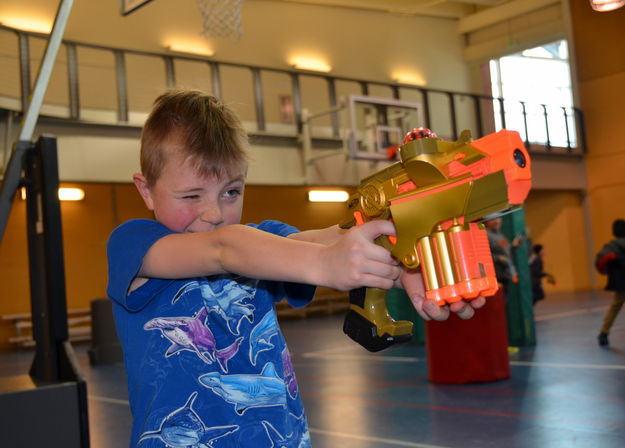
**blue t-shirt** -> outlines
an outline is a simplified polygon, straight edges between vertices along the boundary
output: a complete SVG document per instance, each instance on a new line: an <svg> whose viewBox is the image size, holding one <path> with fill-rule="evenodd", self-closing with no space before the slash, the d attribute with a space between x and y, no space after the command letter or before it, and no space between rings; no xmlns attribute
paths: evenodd
<svg viewBox="0 0 625 448"><path fill-rule="evenodd" d="M107 295L113 300L116 325L123 348L133 422L131 447L208 447L212 446L227 447L309 447L310 441L306 419L288 350L276 318L275 303L285 297L292 306L304 306L312 300L314 286L282 282L261 281L230 274L174 280L152 278L131 293L127 293L147 251L159 239L173 232L158 222L149 220L133 220L120 225L111 235L108 244L109 279ZM297 232L295 228L276 221L266 221L254 227L281 236Z"/></svg>

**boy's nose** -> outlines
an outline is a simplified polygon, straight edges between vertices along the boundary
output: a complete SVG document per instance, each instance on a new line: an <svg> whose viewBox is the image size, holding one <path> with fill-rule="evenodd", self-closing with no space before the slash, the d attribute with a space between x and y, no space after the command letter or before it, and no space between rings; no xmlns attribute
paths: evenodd
<svg viewBox="0 0 625 448"><path fill-rule="evenodd" d="M223 220L223 216L220 207L216 205L209 205L211 206L206 206L200 214L200 219L205 222L215 225L221 224Z"/></svg>

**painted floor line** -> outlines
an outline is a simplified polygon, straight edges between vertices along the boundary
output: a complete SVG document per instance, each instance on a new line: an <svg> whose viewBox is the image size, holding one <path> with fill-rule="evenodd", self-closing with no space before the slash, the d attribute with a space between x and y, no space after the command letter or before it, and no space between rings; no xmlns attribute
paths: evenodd
<svg viewBox="0 0 625 448"><path fill-rule="evenodd" d="M400 440L366 436L355 434L351 434L340 432L323 430L314 428L309 428L309 431L314 434L326 435L327 436L351 439L364 441L381 443L398 446L418 448L446 448L441 446L405 441Z"/></svg>
<svg viewBox="0 0 625 448"><path fill-rule="evenodd" d="M116 399L107 397L103 397L99 396L89 395L87 399L91 400L108 403L124 405L129 406L129 401L127 400Z"/></svg>
<svg viewBox="0 0 625 448"><path fill-rule="evenodd" d="M301 355L304 358L313 358L331 360L337 359L340 360L352 360L377 361L396 363L413 363L425 361L425 359L414 357L386 356L352 355L338 353L334 354L319 352L308 352ZM585 369L610 370L625 370L625 365L588 364L564 363L553 363L525 361L518 361L510 360L510 366L537 367L560 368Z"/></svg>
<svg viewBox="0 0 625 448"><path fill-rule="evenodd" d="M421 359L416 357L387 356L364 355L336 354L317 352L308 352L301 355L304 358L316 358L332 360L334 359L347 360L357 360L376 361L402 363L412 363L421 361Z"/></svg>
<svg viewBox="0 0 625 448"><path fill-rule="evenodd" d="M590 364L559 363L530 362L528 361L510 361L510 365L520 366L541 367L569 368L580 369L587 369L610 370L625 370L625 365L612 365Z"/></svg>
<svg viewBox="0 0 625 448"><path fill-rule="evenodd" d="M587 314L595 312L603 311L607 310L608 306L601 306L599 307L595 307L586 309L574 310L564 312L556 313L552 313L541 315L535 316L535 321L544 321L573 316Z"/></svg>

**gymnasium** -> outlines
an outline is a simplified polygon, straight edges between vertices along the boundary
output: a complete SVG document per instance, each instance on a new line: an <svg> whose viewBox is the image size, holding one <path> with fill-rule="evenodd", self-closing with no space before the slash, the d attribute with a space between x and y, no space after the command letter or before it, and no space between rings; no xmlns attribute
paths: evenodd
<svg viewBox="0 0 625 448"><path fill-rule="evenodd" d="M434 200L409 216L398 213L411 188L423 189L415 202L456 182L451 165L465 182L472 151L508 131L519 138L517 166L532 174L522 199L497 201L493 192L460 201L477 228L494 216L502 219L501 234L514 245L511 262L518 273L510 285L485 294L486 302L471 319L423 320L401 288L390 289L383 301L393 322L406 322L408 331L382 348L369 349L346 325L357 301L349 292L320 285L307 307L292 307L285 299L274 306L288 346L308 424L311 446L318 448L500 448L621 447L625 438L625 323L619 314L609 329L609 343L598 338L606 313L618 294L606 290L607 276L596 268L597 254L613 236L613 222L625 218L625 142L618 133L625 96L625 0L3 0L0 4L0 122L2 181L0 196L0 429L3 447L128 447L133 424L124 360L108 295L107 242L114 229L132 219L154 219L132 181L138 171L142 129L156 98L169 89L199 90L216 97L236 113L249 137L250 149L241 224L276 219L304 231L352 222L354 206L368 212L374 199L360 199L373 187L380 196L398 180L397 198L379 200L384 210L371 219L393 219L399 233L406 216L423 226L427 216L435 216L423 236L432 243L463 215L446 216L448 199ZM141 439L140 447L242 447L230 433L208 441L167 441L164 426L155 438ZM437 282L424 261L422 241L391 245L393 254L405 265L416 259L428 287ZM535 244L543 247L542 299L532 299L531 261ZM398 175L393 166L409 166L407 148L429 147L455 154L452 162L428 153ZM287 437L266 423L267 447L288 446ZM432 272L444 270L440 246L436 246ZM427 136L403 140L416 127Z"/></svg>

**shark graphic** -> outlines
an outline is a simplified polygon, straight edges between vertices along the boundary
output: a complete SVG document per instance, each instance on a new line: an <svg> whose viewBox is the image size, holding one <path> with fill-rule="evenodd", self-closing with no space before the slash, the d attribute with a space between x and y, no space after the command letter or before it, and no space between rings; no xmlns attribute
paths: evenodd
<svg viewBox="0 0 625 448"><path fill-rule="evenodd" d="M149 439L159 439L169 447L176 448L208 448L212 447L215 440L235 432L239 429L238 425L223 426L207 428L192 407L198 393L194 391L189 397L184 406L172 412L162 420L158 430L144 432L141 436L137 445Z"/></svg>
<svg viewBox="0 0 625 448"><path fill-rule="evenodd" d="M253 365L256 365L258 354L263 351L272 349L274 346L270 341L272 337L278 334L278 327L276 313L271 309L253 329L250 334L250 348L249 352L250 360Z"/></svg>
<svg viewBox="0 0 625 448"><path fill-rule="evenodd" d="M310 434L305 423L302 426L302 421L295 426L301 429L305 429L304 434L300 431L289 434L285 436L280 433L272 424L265 420L261 421L261 422L272 444L270 448L286 448L295 446L293 443L299 440L298 448L310 448L311 446ZM303 420L305 415L298 417L290 413L288 414L297 420Z"/></svg>
<svg viewBox="0 0 625 448"><path fill-rule="evenodd" d="M187 284L178 291L172 300L174 304L180 297L188 292L199 288L206 308L209 312L215 312L225 320L231 333L235 335L240 335L239 327L243 318L247 318L251 324L253 321L253 312L255 308L253 305L240 303L244 300L253 298L255 294L257 281L238 276L236 281L229 277L224 277L212 281L212 285L205 281L200 282L194 281Z"/></svg>
<svg viewBox="0 0 625 448"><path fill-rule="evenodd" d="M298 387L293 366L288 349L285 347L281 354L283 366L284 378L285 383L290 397L294 399L297 395Z"/></svg>
<svg viewBox="0 0 625 448"><path fill-rule="evenodd" d="M260 375L249 374L223 375L217 372L212 372L199 377L200 383L210 389L228 403L234 404L237 414L242 415L247 409L255 407L286 406L287 395L286 386L283 380L278 376L272 363L266 363Z"/></svg>
<svg viewBox="0 0 625 448"><path fill-rule="evenodd" d="M244 338L239 338L232 344L224 349L218 350L216 346L216 341L212 332L205 324L205 320L208 315L208 311L203 307L194 317L171 317L155 318L147 322L143 328L146 330L160 330L162 334L172 343L165 353L166 358L170 356L184 350L195 352L205 363L212 364L216 359L223 372L228 372L227 362L238 353L239 347Z"/></svg>

